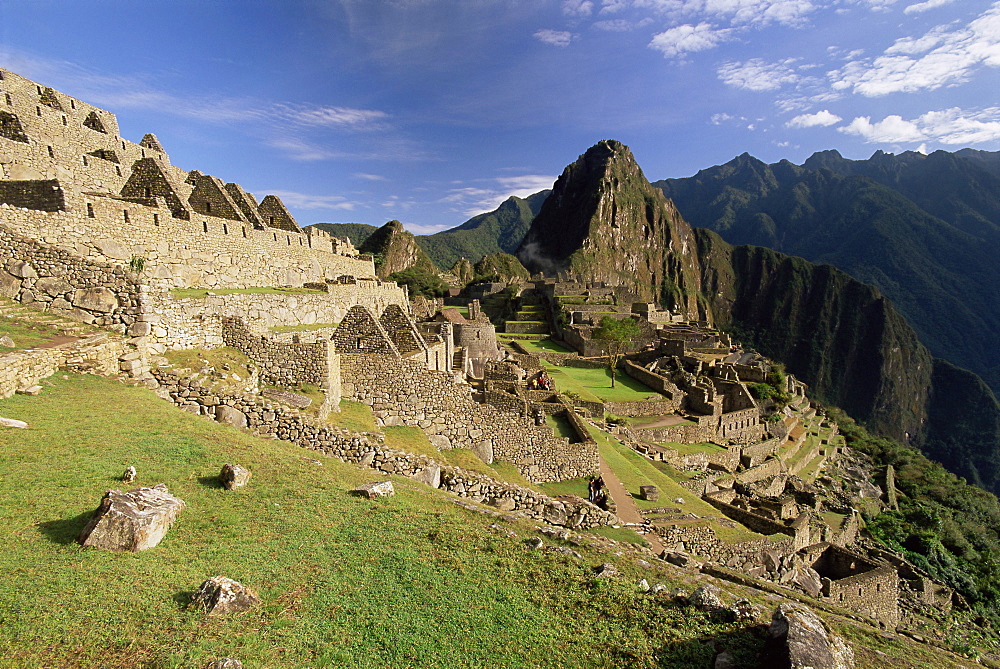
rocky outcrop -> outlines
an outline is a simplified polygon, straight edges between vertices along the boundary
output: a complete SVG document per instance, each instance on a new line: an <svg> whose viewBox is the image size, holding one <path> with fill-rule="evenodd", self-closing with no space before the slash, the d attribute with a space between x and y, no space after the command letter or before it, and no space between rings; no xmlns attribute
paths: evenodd
<svg viewBox="0 0 1000 669"><path fill-rule="evenodd" d="M371 254L375 259L377 277L384 280L393 274L413 268L436 275L437 270L433 263L417 243L413 234L405 230L401 222L394 220L388 222L369 236L359 249L362 253Z"/></svg>
<svg viewBox="0 0 1000 669"><path fill-rule="evenodd" d="M639 302L656 302L694 318L699 318L698 294L700 271L692 229L681 217L675 206L647 181L628 147L616 141L605 140L592 147L575 162L567 167L557 181L515 255L532 272L558 273L579 282L601 282L622 287Z"/></svg>
<svg viewBox="0 0 1000 669"><path fill-rule="evenodd" d="M93 516L81 532L78 541L83 545L118 551L129 551L136 552L154 547L159 543L186 505L182 500L169 494L167 487L162 483L150 488L141 488L127 492L108 490Z"/></svg>
<svg viewBox="0 0 1000 669"><path fill-rule="evenodd" d="M820 618L805 606L793 604L782 604L774 611L759 669L803 669L808 666L817 669L851 669L855 666L853 650L838 636L830 632Z"/></svg>
<svg viewBox="0 0 1000 669"><path fill-rule="evenodd" d="M254 590L234 580L220 576L213 576L202 583L192 597L188 607L202 609L210 615L222 615L243 612L261 603L260 597Z"/></svg>

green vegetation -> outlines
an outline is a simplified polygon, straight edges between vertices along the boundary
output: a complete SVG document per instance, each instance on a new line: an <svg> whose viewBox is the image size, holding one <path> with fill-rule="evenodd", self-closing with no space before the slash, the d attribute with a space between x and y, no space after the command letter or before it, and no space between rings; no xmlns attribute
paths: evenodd
<svg viewBox="0 0 1000 669"><path fill-rule="evenodd" d="M147 391L76 374L53 384L43 396L0 400L0 413L27 420L31 440L17 430L0 432L0 505L5 521L0 528L0 616L4 666L149 667L198 667L215 658L234 655L267 667L505 666L604 667L626 663L638 667L685 667L707 665L715 652L708 640L722 638L742 662L751 662L761 643L755 633L717 617L635 591L636 568L623 564L626 578L595 582L591 566L608 559L581 546L584 561L545 551L528 551L507 530L526 536L532 527L516 524L494 529L493 520L455 507L443 494L413 485L397 485L397 496L376 502L349 496L347 490L372 478L371 472L326 458L320 468L301 459L313 454L283 442L261 439L176 410ZM105 492L130 463L138 466L140 486L163 482L189 505L159 546L135 555L80 548L73 540ZM259 590L264 605L242 615L214 618L184 607L192 591L208 576L222 573ZM220 489L216 477L223 462L238 462L254 471L250 486L233 493Z"/></svg>
<svg viewBox="0 0 1000 669"><path fill-rule="evenodd" d="M379 228L372 225L360 223L318 223L313 226L324 231L335 237L348 239L354 247L359 248L369 236Z"/></svg>
<svg viewBox="0 0 1000 669"><path fill-rule="evenodd" d="M568 438L571 442L575 442L579 440L576 430L572 426L568 418L562 415L546 415L545 420L546 424L553 430L555 436Z"/></svg>
<svg viewBox="0 0 1000 669"><path fill-rule="evenodd" d="M185 288L175 288L170 291L173 297L181 299L186 298L201 298L216 295L245 294L323 294L323 290L301 287L249 287L251 288L233 289Z"/></svg>
<svg viewBox="0 0 1000 669"><path fill-rule="evenodd" d="M498 252L484 256L474 266L475 277L473 283L495 282L500 283L509 283L529 279L530 275L518 259L508 253Z"/></svg>
<svg viewBox="0 0 1000 669"><path fill-rule="evenodd" d="M422 295L429 298L440 297L447 293L448 287L436 272L414 266L392 274L388 278L393 281L407 286L411 295Z"/></svg>
<svg viewBox="0 0 1000 669"><path fill-rule="evenodd" d="M965 482L916 450L887 439L874 437L838 409L829 409L830 417L837 422L849 446L873 457L878 466L894 466L896 486L899 492L899 511L888 511L865 518L868 530L874 537L961 593L978 612L989 617L995 624L1000 623L1000 565L995 558L1000 552L1000 503L995 496Z"/></svg>
<svg viewBox="0 0 1000 669"><path fill-rule="evenodd" d="M617 368L626 351L641 332L637 322L633 317L617 318L606 316L600 319L599 327L595 328L592 333L592 339L602 342L607 355L611 381L611 388L615 387L616 374Z"/></svg>
<svg viewBox="0 0 1000 669"><path fill-rule="evenodd" d="M41 347L46 346L64 335L57 327L39 323L33 323L20 320L11 319L0 316L0 336L9 336L16 346L12 347L0 346L0 352Z"/></svg>
<svg viewBox="0 0 1000 669"><path fill-rule="evenodd" d="M521 340L521 344L529 353L544 353L548 352L567 353L571 353L572 350L549 338L538 340Z"/></svg>
<svg viewBox="0 0 1000 669"><path fill-rule="evenodd" d="M346 430L361 432L374 432L378 431L373 413L370 407L364 403L342 399L339 404L340 412L331 412L328 419L329 423Z"/></svg>
<svg viewBox="0 0 1000 669"><path fill-rule="evenodd" d="M231 347L222 347L208 350L200 349L188 349L167 351L163 355L174 367L182 369L189 369L196 373L205 368L215 368L213 373L217 378L224 374L237 373L244 381L251 376L249 368L249 359L243 352Z"/></svg>

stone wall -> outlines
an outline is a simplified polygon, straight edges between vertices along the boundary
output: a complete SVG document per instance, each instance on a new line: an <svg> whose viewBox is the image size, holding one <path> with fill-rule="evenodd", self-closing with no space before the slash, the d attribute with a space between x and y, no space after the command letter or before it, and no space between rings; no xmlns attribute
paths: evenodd
<svg viewBox="0 0 1000 669"><path fill-rule="evenodd" d="M132 351L125 340L111 337L102 333L79 341L54 347L11 352L0 356L0 399L13 395L16 391L28 388L62 368L90 371L107 375L118 374L120 367L120 359Z"/></svg>
<svg viewBox="0 0 1000 669"><path fill-rule="evenodd" d="M141 319L142 287L137 277L120 266L114 267L88 261L64 250L57 249L22 237L3 225L5 210L0 206L0 295L43 308L75 320L123 330Z"/></svg>
<svg viewBox="0 0 1000 669"><path fill-rule="evenodd" d="M259 369L261 384L291 387L296 387L303 384L312 384L330 390L331 371L330 366L334 362L339 368L339 357L331 353L332 345L329 340L312 343L278 343L248 331L239 317L224 317L222 321L222 336L224 344L242 351Z"/></svg>
<svg viewBox="0 0 1000 669"><path fill-rule="evenodd" d="M342 396L371 406L377 419L384 425L414 425L423 429L437 448L467 448L473 450L487 463L499 459L513 462L526 477L534 482L552 481L591 475L600 470L596 444L570 444L567 439L553 437L551 431L528 425L526 421L490 406L474 402L468 390L453 384L451 374L429 371L421 364L389 354L341 352Z"/></svg>
<svg viewBox="0 0 1000 669"><path fill-rule="evenodd" d="M680 399L680 392L676 385L666 378L630 361L626 360L622 365L622 369L631 377L649 387L653 390L665 395L670 398L675 398Z"/></svg>
<svg viewBox="0 0 1000 669"><path fill-rule="evenodd" d="M19 208L25 208L43 211L59 211L65 209L65 200L63 191L57 180L20 181L0 181L0 204L5 204Z"/></svg>
<svg viewBox="0 0 1000 669"><path fill-rule="evenodd" d="M583 529L621 523L617 517L579 498L552 498L518 486L497 481L484 475L450 466L442 465L427 457L394 450L377 443L371 443L365 436L346 432L330 427L313 424L293 410L239 395L218 395L188 380L162 370L154 370L153 374L161 385L159 393L182 409L249 428L259 434L285 440L340 460L373 468L382 474L395 474L412 477L462 497L490 504L500 509L559 525Z"/></svg>
<svg viewBox="0 0 1000 669"><path fill-rule="evenodd" d="M747 571L764 563L764 553L770 553L779 557L791 554L794 550L791 539L761 539L742 542L722 542L711 527L699 525L657 527L657 533L662 538L664 546L671 550L680 550L690 554L706 558L716 563Z"/></svg>
<svg viewBox="0 0 1000 669"><path fill-rule="evenodd" d="M628 402L604 402L605 411L619 416L636 417L661 415L673 413L679 409L679 402L671 399L665 399L661 400L632 401Z"/></svg>

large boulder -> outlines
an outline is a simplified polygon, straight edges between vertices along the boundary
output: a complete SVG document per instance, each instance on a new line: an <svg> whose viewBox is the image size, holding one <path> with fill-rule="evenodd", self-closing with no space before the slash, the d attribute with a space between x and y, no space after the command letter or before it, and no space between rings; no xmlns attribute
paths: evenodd
<svg viewBox="0 0 1000 669"><path fill-rule="evenodd" d="M760 669L803 669L808 666L817 669L854 669L854 651L838 636L830 632L820 618L811 610L803 605L786 603L779 606L774 612L759 665Z"/></svg>
<svg viewBox="0 0 1000 669"><path fill-rule="evenodd" d="M230 464L223 464L219 477L221 483L226 490L232 490L247 485L252 475L248 469L240 465Z"/></svg>
<svg viewBox="0 0 1000 669"><path fill-rule="evenodd" d="M97 287L93 288L78 289L73 292L72 305L86 311L94 311L102 313L109 313L114 311L118 306L118 301L114 292L104 287Z"/></svg>
<svg viewBox="0 0 1000 669"><path fill-rule="evenodd" d="M106 492L94 514L79 536L77 541L85 546L92 546L111 550L136 552L156 546L164 536L186 505L184 501L169 494L167 487L162 483L150 488L140 488L126 492L111 490Z"/></svg>
<svg viewBox="0 0 1000 669"><path fill-rule="evenodd" d="M374 499L381 496L389 497L395 495L394 487L391 481L387 480L383 481L366 483L351 491L356 496L365 497L369 499Z"/></svg>
<svg viewBox="0 0 1000 669"><path fill-rule="evenodd" d="M248 427L247 416L241 411L233 407L224 405L216 406L215 417L217 422L227 424L240 429L244 429Z"/></svg>
<svg viewBox="0 0 1000 669"><path fill-rule="evenodd" d="M213 576L202 583L192 597L188 607L204 609L209 615L221 615L245 611L257 605L261 602L260 598L254 590L232 579L220 576Z"/></svg>
<svg viewBox="0 0 1000 669"><path fill-rule="evenodd" d="M16 298L21 289L22 280L7 273L0 271L0 296L11 298Z"/></svg>

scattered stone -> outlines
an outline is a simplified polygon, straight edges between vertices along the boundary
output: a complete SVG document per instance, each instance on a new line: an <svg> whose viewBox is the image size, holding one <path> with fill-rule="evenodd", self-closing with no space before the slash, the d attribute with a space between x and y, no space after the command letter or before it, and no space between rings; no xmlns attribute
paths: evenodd
<svg viewBox="0 0 1000 669"><path fill-rule="evenodd" d="M582 556L577 552L567 547L561 546L555 547L552 550L559 553L573 557L578 559L582 559Z"/></svg>
<svg viewBox="0 0 1000 669"><path fill-rule="evenodd" d="M544 544L543 540L539 537L529 537L525 542L528 547L533 550L537 550L542 548Z"/></svg>
<svg viewBox="0 0 1000 669"><path fill-rule="evenodd" d="M210 615L221 615L245 611L260 603L260 599L256 592L250 588L234 580L220 576L213 576L202 583L194 594L189 604L189 608L200 608L204 610Z"/></svg>
<svg viewBox="0 0 1000 669"><path fill-rule="evenodd" d="M716 655L713 665L713 669L737 669L736 661L731 652L727 650L723 650Z"/></svg>
<svg viewBox="0 0 1000 669"><path fill-rule="evenodd" d="M215 408L215 418L217 422L227 424L240 429L244 429L248 427L247 417L244 413L232 407L224 405L221 405Z"/></svg>
<svg viewBox="0 0 1000 669"><path fill-rule="evenodd" d="M605 563L597 568L596 578L611 578L618 575L618 570L615 565L609 563Z"/></svg>
<svg viewBox="0 0 1000 669"><path fill-rule="evenodd" d="M226 490L231 490L245 486L249 481L252 475L248 469L239 465L227 463L223 465L219 477L221 483Z"/></svg>
<svg viewBox="0 0 1000 669"><path fill-rule="evenodd" d="M320 460L303 456L300 456L300 460L304 461L304 462L318 466L323 466L323 464Z"/></svg>
<svg viewBox="0 0 1000 669"><path fill-rule="evenodd" d="M667 590L667 588L664 584L660 583L656 583L656 584L652 586L650 592L655 595Z"/></svg>
<svg viewBox="0 0 1000 669"><path fill-rule="evenodd" d="M690 596L688 592L682 588L674 588L667 593L667 597L673 599L681 604L685 604L689 602Z"/></svg>
<svg viewBox="0 0 1000 669"><path fill-rule="evenodd" d="M674 499L673 498L673 503L683 505L685 502L684 498L679 497Z"/></svg>
<svg viewBox="0 0 1000 669"><path fill-rule="evenodd" d="M243 669L243 665L241 661L237 659L228 657L218 659L211 662L207 665L206 669Z"/></svg>
<svg viewBox="0 0 1000 669"><path fill-rule="evenodd" d="M124 471L121 478L122 482L127 483L131 483L135 481L137 477L137 469L133 466L129 466Z"/></svg>
<svg viewBox="0 0 1000 669"><path fill-rule="evenodd" d="M261 390L261 395L267 398L297 409L304 409L309 407L312 403L312 399L306 396L285 390L270 388L265 388ZM223 365L223 369L227 369L228 365Z"/></svg>
<svg viewBox="0 0 1000 669"><path fill-rule="evenodd" d="M0 336L0 346L11 348L16 347L15 343L8 335Z"/></svg>
<svg viewBox="0 0 1000 669"><path fill-rule="evenodd" d="M702 610L720 609L725 607L725 605L720 597L721 589L717 586L711 584L707 584L698 587L691 595L689 599L691 604Z"/></svg>
<svg viewBox="0 0 1000 669"><path fill-rule="evenodd" d="M17 390L16 393L23 395L35 396L39 395L43 391L43 387L39 385L34 385L29 387Z"/></svg>
<svg viewBox="0 0 1000 669"><path fill-rule="evenodd" d="M14 419L0 417L0 426L10 427L23 429L28 427L28 424L26 422Z"/></svg>
<svg viewBox="0 0 1000 669"><path fill-rule="evenodd" d="M425 484L433 488L439 488L441 485L441 468L437 465L430 465L413 474L412 478L417 481ZM506 511L511 509L502 509Z"/></svg>
<svg viewBox="0 0 1000 669"><path fill-rule="evenodd" d="M490 500L489 504L501 511L505 512L514 510L516 503L511 497L495 497Z"/></svg>
<svg viewBox="0 0 1000 669"><path fill-rule="evenodd" d="M385 479L385 481L366 483L351 491L352 494L370 499L374 499L381 496L386 497L395 495L394 487L391 481Z"/></svg>
<svg viewBox="0 0 1000 669"><path fill-rule="evenodd" d="M651 588L647 580L644 578L637 581L637 588L642 592L649 592Z"/></svg>
<svg viewBox="0 0 1000 669"><path fill-rule="evenodd" d="M186 506L185 502L169 494L167 487L162 483L150 488L141 488L127 492L112 489L106 492L100 504L78 538L79 543L85 546L92 546L111 550L136 552L156 546L175 521L178 515Z"/></svg>
<svg viewBox="0 0 1000 669"><path fill-rule="evenodd" d="M778 606L772 617L759 667L763 669L796 669L802 667L812 667L816 669L854 669L854 651L838 636L831 633L815 613L803 605L786 603Z"/></svg>
<svg viewBox="0 0 1000 669"><path fill-rule="evenodd" d="M740 599L735 602L730 609L737 623L752 623L758 620L762 612L760 608L749 601L745 599Z"/></svg>
<svg viewBox="0 0 1000 669"><path fill-rule="evenodd" d="M641 498L647 501L657 501L659 497L659 492L657 486L648 485L646 486L640 486L639 490Z"/></svg>

